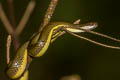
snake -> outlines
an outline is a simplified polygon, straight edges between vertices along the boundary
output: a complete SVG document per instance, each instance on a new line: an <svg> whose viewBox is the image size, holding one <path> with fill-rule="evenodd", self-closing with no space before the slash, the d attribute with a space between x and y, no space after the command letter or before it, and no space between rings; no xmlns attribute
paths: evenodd
<svg viewBox="0 0 120 80"><path fill-rule="evenodd" d="M84 24L73 24L66 22L51 22L40 32L35 33L35 34L32 38L27 41L17 49L16 54L13 59L9 64L7 68L7 69L6 73L9 78L12 79L17 79L27 74L28 73L28 69L30 64L32 60L33 59L37 57L39 57L43 55L44 55L48 48L51 43L53 42L62 34L67 31L74 33L78 33L85 32L84 30L92 30L96 28L97 27L97 23L93 22L88 23ZM19 80L23 80L22 78Z"/></svg>

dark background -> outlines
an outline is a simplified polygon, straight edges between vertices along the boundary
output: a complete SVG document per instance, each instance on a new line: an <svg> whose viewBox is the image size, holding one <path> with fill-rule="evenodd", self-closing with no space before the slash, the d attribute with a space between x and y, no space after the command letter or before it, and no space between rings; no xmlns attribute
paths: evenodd
<svg viewBox="0 0 120 80"><path fill-rule="evenodd" d="M30 80L58 80L63 76L73 74L78 74L81 76L82 80L120 80L120 50L118 50L106 48L90 43L87 41L80 39L68 34L65 34L65 35L56 40L53 44L51 44L48 50L45 54L45 55L39 58L35 59L34 60L30 67ZM71 22L71 23L80 18L81 19L81 23L85 23L93 21L98 22L99 26L94 30L120 39L120 7L119 0L59 0L58 4L55 11L51 21L64 21ZM46 10L50 1L51 0L36 0L36 6L29 20L20 37L21 44L28 40L31 36L32 34L38 30L39 26L41 23ZM6 31L1 21L0 22L0 80L4 80L4 70L6 66L6 41L8 33ZM15 14L17 25L20 20L29 1L30 0L14 0ZM114 42L97 36L92 35L88 33L82 33L81 35L85 36L98 41L109 44L119 46L119 43ZM6 0L0 0L7 15L8 15L8 11L7 4ZM11 54L12 59L15 54L13 51L13 45L11 48Z"/></svg>

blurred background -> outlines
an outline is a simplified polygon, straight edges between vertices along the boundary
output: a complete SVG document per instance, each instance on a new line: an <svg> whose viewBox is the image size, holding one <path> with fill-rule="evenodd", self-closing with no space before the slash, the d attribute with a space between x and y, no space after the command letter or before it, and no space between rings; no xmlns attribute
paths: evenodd
<svg viewBox="0 0 120 80"><path fill-rule="evenodd" d="M30 67L30 80L59 80L62 78L61 77L75 74L80 75L81 79L84 80L119 80L120 78L120 50L111 49L102 47L91 43L87 41L77 38L69 34L65 34L65 35L59 38L52 44L50 46L46 53L42 57L34 59ZM58 4L55 11L51 21L66 21L72 23L77 19L81 19L81 24L83 23L92 22L96 22L100 25L93 31L95 31L109 35L117 38L120 39L120 7L119 0L59 0ZM20 40L21 44L27 41L31 37L33 33L37 32L42 21L46 10L47 9L50 2L50 0L36 0L36 6L28 22L21 35L20 36ZM6 64L6 41L8 34L2 22L0 20L0 80L4 80L5 76L4 75ZM30 0L14 0L15 15L16 23L18 24L21 18L22 17L27 5ZM80 35L96 40L100 42L112 45L120 46L120 44L110 40L102 38L98 36L92 35L88 33L81 33ZM3 6L5 12L8 17L8 6L6 0L0 0ZM11 48L11 57L13 60L14 54L15 56L13 45Z"/></svg>

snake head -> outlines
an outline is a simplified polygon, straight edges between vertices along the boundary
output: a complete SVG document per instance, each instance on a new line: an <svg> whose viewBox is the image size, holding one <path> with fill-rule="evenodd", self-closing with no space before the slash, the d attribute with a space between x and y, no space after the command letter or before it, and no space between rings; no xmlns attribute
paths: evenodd
<svg viewBox="0 0 120 80"><path fill-rule="evenodd" d="M96 22L92 22L88 23L79 25L74 25L63 28L65 30L69 31L73 33L79 33L91 30L95 29L98 25Z"/></svg>

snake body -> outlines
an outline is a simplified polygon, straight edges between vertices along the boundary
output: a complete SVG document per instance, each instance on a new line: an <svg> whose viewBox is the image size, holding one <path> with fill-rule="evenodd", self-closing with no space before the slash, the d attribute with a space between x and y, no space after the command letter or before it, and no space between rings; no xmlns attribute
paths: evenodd
<svg viewBox="0 0 120 80"><path fill-rule="evenodd" d="M91 23L79 25L72 24L67 22L53 22L49 24L42 30L44 31L40 32L39 32L35 34L32 38L33 39L31 39L21 46L17 51L15 58L11 62L8 67L7 72L7 76L8 74L9 78L14 79L21 77L25 71L28 63L29 64L30 64L28 58L28 57L32 58L30 57L39 57L43 55L47 50L51 42L52 41L56 40L57 37L58 39L59 34L60 36L62 32L67 30L68 31L75 33L79 33L84 32L84 31L80 29L90 30L94 29L97 25L96 23Z"/></svg>

